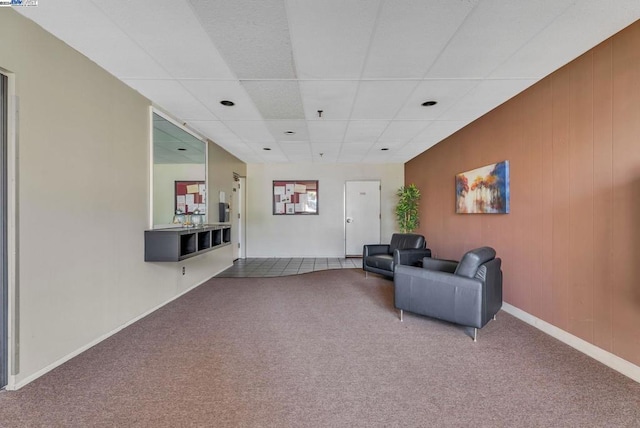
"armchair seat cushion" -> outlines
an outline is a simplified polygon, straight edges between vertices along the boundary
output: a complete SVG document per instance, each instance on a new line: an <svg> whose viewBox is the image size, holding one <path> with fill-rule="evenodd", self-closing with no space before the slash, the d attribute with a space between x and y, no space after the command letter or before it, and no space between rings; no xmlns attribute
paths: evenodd
<svg viewBox="0 0 640 428"><path fill-rule="evenodd" d="M379 269L392 272L394 271L394 262L392 254L379 254L376 255L365 257L364 261L364 265L372 268Z"/></svg>

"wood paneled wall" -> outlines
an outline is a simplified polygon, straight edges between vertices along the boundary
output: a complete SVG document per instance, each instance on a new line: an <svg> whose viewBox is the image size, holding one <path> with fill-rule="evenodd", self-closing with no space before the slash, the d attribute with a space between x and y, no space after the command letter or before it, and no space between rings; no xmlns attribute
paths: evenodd
<svg viewBox="0 0 640 428"><path fill-rule="evenodd" d="M640 20L632 25L504 104L407 163L405 167L405 183L416 183L422 192L420 229L437 257L458 259L466 250L483 245L493 246L503 260L505 301L572 334L640 366ZM506 215L455 214L455 174L502 160L510 160L511 213Z"/></svg>

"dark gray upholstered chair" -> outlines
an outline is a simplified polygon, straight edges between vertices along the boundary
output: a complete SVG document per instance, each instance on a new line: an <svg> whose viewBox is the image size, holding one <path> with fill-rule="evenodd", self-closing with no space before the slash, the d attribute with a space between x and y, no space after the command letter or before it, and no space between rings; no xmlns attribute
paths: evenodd
<svg viewBox="0 0 640 428"><path fill-rule="evenodd" d="M423 258L431 256L431 250L426 247L426 241L424 236L417 234L397 233L392 235L390 244L382 244L364 245L363 250L363 269L366 273L371 272L387 276L388 277L393 277L395 267L400 264L407 265L419 265Z"/></svg>
<svg viewBox="0 0 640 428"><path fill-rule="evenodd" d="M477 339L477 329L482 327L495 316L502 306L502 282L501 259L496 257L495 249L488 247L482 247L467 252L459 263L454 261L425 258L421 268L397 265L394 278L395 294L395 307L400 310L400 318L402 322L403 310L474 328L473 339Z"/></svg>

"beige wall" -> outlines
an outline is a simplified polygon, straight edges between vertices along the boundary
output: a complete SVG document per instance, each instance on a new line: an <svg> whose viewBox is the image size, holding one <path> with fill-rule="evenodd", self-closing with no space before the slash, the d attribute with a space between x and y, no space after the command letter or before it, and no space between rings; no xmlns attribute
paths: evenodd
<svg viewBox="0 0 640 428"><path fill-rule="evenodd" d="M247 256L252 257L345 257L344 189L346 180L381 180L381 242L389 242L392 233L397 230L394 209L397 199L395 192L403 183L403 164L315 164L249 164L247 184ZM297 180L319 180L319 214L307 216L273 216L272 211L272 180Z"/></svg>
<svg viewBox="0 0 640 428"><path fill-rule="evenodd" d="M640 21L629 27L511 100L406 164L405 183L416 183L424 195L421 204L421 227L437 257L458 258L467 250L482 245L492 245L503 259L505 301L528 313L637 365L640 360L640 146ZM511 213L507 215L455 215L454 175L458 173L502 160L509 160L511 172Z"/></svg>
<svg viewBox="0 0 640 428"><path fill-rule="evenodd" d="M210 186L208 190L208 198L209 222L216 223L219 219L218 211L219 195L221 191L225 192L227 204L231 202L234 182L234 173L244 177L247 175L247 165L234 156L212 142L209 143L208 151L209 155L208 167L207 172L209 179ZM235 208L231 207L231 211L235 212Z"/></svg>
<svg viewBox="0 0 640 428"><path fill-rule="evenodd" d="M42 374L146 313L174 298L231 265L231 247L227 246L179 263L144 263L144 231L149 225L149 205L150 105L148 101L63 43L9 8L1 8L0 16L0 67L11 73L19 103L17 199L9 208L18 212L17 244L19 251L15 269L17 280L11 287L11 296L15 299L14 324L11 331L11 355L19 355L11 368L10 387L18 387ZM184 265L187 275L180 272Z"/></svg>

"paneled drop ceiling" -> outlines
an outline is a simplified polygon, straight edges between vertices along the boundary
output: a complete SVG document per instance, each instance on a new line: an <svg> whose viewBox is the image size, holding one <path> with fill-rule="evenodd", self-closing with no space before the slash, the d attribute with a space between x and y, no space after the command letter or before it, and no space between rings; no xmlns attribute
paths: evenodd
<svg viewBox="0 0 640 428"><path fill-rule="evenodd" d="M640 18L640 0L184 0L141 0L131 1L79 0L40 1L37 7L14 8L144 95L161 109L246 162L309 162L404 163ZM234 107L221 106L220 100L233 100ZM433 107L422 107L423 101L438 101Z"/></svg>

